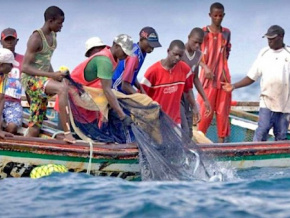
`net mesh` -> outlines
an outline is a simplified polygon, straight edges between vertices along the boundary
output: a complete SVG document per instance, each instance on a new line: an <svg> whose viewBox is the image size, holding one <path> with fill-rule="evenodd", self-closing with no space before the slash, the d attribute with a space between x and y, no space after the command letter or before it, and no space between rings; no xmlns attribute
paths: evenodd
<svg viewBox="0 0 290 218"><path fill-rule="evenodd" d="M114 111L104 106L108 106L101 92L93 93L96 89L87 89L84 87L77 86L73 83L69 84L69 98L71 113L71 122L76 133L84 140L91 140L100 142L117 143L126 143L136 141L139 148L139 158L142 180L190 180L195 179L204 180L208 180L220 170L215 167L213 159L201 151L200 149L191 139L187 138L180 128L161 110L159 105L147 96L138 93L133 95L118 97L118 93L115 92L118 98L118 102L125 113L131 117L134 123L129 128L123 125L122 121L118 117ZM146 100L144 104L143 98Z"/></svg>
<svg viewBox="0 0 290 218"><path fill-rule="evenodd" d="M255 131L259 124L255 121L251 121L251 120L240 117L234 115L230 115L229 120L231 124L230 127L230 135L226 138L226 142L232 142L230 143L239 142L252 142L254 137ZM207 132L206 136L213 142L218 142L217 131L217 126L216 119L214 118L211 123L211 124L208 129ZM268 134L268 141L274 141L274 137L272 131L271 134Z"/></svg>

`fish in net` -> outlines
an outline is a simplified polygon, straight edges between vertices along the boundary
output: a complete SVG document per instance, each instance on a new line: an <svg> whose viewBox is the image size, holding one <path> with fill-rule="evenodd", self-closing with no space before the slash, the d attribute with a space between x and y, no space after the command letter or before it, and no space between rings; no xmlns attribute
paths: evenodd
<svg viewBox="0 0 290 218"><path fill-rule="evenodd" d="M138 93L130 95L125 95L117 91L113 90L121 107L127 115L131 116L133 123L129 128L123 125L123 123L109 106L102 89L99 89L76 85L68 75L69 85L69 100L71 113L70 120L75 131L81 139L113 143L121 143L136 142L139 149L139 160L142 180L146 181L167 180L173 181L178 180L191 180L195 179L207 181L210 180L222 180L222 175L217 168L212 158L201 151L201 149L190 139L184 133L179 126L174 123L167 114L162 111L159 105L146 95Z"/></svg>

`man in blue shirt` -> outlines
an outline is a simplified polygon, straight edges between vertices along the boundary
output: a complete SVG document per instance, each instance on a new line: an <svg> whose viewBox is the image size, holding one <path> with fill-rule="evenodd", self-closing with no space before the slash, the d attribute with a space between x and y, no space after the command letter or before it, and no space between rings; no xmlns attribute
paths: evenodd
<svg viewBox="0 0 290 218"><path fill-rule="evenodd" d="M133 49L135 56L131 57L132 56L128 57L124 60L120 61L117 67L114 72L112 84L112 88L126 94L132 94L138 92L132 87L134 86L138 89L143 93L145 93L142 87L140 85L137 76L142 65L145 59L147 53L151 53L154 49L154 48L161 47L158 36L157 32L151 27L145 27L139 32L140 39L138 43L134 43Z"/></svg>

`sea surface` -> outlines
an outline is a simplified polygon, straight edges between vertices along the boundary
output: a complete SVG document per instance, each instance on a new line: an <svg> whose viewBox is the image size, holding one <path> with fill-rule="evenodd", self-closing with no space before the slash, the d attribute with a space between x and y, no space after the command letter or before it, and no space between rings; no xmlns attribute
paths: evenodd
<svg viewBox="0 0 290 218"><path fill-rule="evenodd" d="M56 174L38 179L22 178L9 178L0 180L0 217L129 217L175 217L267 217L290 217L290 169L284 168L256 168L247 170L236 171L226 182L179 181L171 182L167 181L151 182L130 182L117 178L95 177L84 174L68 173Z"/></svg>

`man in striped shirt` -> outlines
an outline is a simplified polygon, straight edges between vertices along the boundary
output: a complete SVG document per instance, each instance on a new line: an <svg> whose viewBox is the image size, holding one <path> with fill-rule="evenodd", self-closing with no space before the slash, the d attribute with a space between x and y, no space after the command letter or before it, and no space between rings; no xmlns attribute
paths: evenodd
<svg viewBox="0 0 290 218"><path fill-rule="evenodd" d="M137 78L139 72L145 60L147 54L152 52L156 48L162 46L160 45L158 35L154 28L150 27L144 27L139 34L140 38L138 43L134 43L133 46L134 56L129 56L124 60L120 60L118 65L114 73L112 80L112 88L126 94L133 94L137 92L134 86L139 89L141 93L144 93Z"/></svg>
<svg viewBox="0 0 290 218"><path fill-rule="evenodd" d="M203 105L203 98L199 94L197 100L200 105L201 120L197 128L204 133L206 133L210 125L214 115L216 119L218 140L219 143L225 142L226 137L230 136L230 127L229 116L231 104L231 94L222 89L222 82L231 83L231 78L228 64L228 60L231 48L230 37L231 39L231 33L229 29L221 26L221 24L225 15L224 10L224 6L220 3L216 2L211 5L209 15L211 19L211 25L207 26L203 28L205 34L203 43L201 47L202 52L204 53L202 62L209 67L214 75L214 78L207 78L204 69L201 69L200 76L200 80L211 106L213 112L208 117L206 114L206 108L204 103Z"/></svg>
<svg viewBox="0 0 290 218"><path fill-rule="evenodd" d="M189 66L184 62L180 61L183 55L185 50L185 46L183 42L179 40L173 40L168 49L168 54L166 58L161 60L154 64L146 71L143 79L140 83L145 91L153 100L158 102L165 113L170 116L173 121L180 126L181 122L180 111L180 107L181 97L183 93L186 93L186 97L192 106L194 113L194 117L198 116L198 112L194 98L192 90L193 86L193 75L191 70Z"/></svg>

